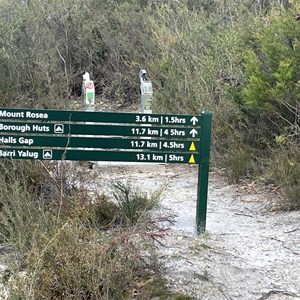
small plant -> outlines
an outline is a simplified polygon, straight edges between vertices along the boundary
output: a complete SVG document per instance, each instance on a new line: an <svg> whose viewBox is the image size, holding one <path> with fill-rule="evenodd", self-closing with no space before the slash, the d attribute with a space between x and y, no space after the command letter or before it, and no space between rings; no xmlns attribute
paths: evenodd
<svg viewBox="0 0 300 300"><path fill-rule="evenodd" d="M272 155L272 159L269 163L268 172L269 179L274 182L281 186L286 196L286 199L284 203L282 203L282 209L291 210L300 209L300 156L299 145L295 143L290 143L286 146L282 145L277 151L273 151Z"/></svg>
<svg viewBox="0 0 300 300"><path fill-rule="evenodd" d="M236 145L238 146L232 146L232 148L228 151L228 155L226 163L229 181L232 183L238 183L241 177L246 176L252 168L253 160L251 156L251 151L247 147L240 145Z"/></svg>
<svg viewBox="0 0 300 300"><path fill-rule="evenodd" d="M127 183L119 182L115 182L113 185L113 194L119 208L120 218L121 223L127 226L131 226L137 224L142 217L146 217L148 212L158 205L160 198L161 192L155 192L149 197L146 192L142 192L137 188Z"/></svg>

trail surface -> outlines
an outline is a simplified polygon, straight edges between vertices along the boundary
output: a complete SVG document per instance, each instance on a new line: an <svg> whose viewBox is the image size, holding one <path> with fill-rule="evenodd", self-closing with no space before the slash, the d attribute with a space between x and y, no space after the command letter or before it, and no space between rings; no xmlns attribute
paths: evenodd
<svg viewBox="0 0 300 300"><path fill-rule="evenodd" d="M266 187L249 182L242 185L228 185L223 177L212 171L210 175L207 223L207 231L204 235L198 236L195 231L196 198L197 188L197 167L173 165L103 165L99 164L94 170L103 179L118 179L129 181L150 192L160 188L164 189L163 198L160 210L166 211L174 216L175 222L168 234L163 240L164 246L158 249L160 258L165 267L165 273L173 290L183 292L197 299L224 300L232 299L251 300L285 300L300 299L300 212L279 212L272 209L277 199L277 195Z"/></svg>

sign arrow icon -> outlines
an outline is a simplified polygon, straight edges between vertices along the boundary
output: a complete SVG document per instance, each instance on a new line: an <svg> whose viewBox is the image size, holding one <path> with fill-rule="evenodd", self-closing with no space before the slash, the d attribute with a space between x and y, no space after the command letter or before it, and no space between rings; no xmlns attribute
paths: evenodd
<svg viewBox="0 0 300 300"><path fill-rule="evenodd" d="M62 124L54 124L54 132L57 133L63 133L64 131L64 125Z"/></svg>
<svg viewBox="0 0 300 300"><path fill-rule="evenodd" d="M52 159L52 150L43 150L43 158L46 159Z"/></svg>
<svg viewBox="0 0 300 300"><path fill-rule="evenodd" d="M194 142L192 142L190 147L189 150L190 151L196 151L196 148Z"/></svg>
<svg viewBox="0 0 300 300"><path fill-rule="evenodd" d="M194 116L189 120L192 122L193 126L195 126L198 121L198 118Z"/></svg>
<svg viewBox="0 0 300 300"><path fill-rule="evenodd" d="M192 154L189 160L190 165L191 164L195 164L196 163L195 160L194 155Z"/></svg>
<svg viewBox="0 0 300 300"><path fill-rule="evenodd" d="M191 134L193 138L198 134L197 130L193 129L190 131L190 135Z"/></svg>

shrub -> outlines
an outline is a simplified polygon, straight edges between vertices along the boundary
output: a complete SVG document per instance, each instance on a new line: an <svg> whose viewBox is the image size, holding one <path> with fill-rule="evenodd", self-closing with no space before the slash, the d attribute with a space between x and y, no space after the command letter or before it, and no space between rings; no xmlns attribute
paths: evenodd
<svg viewBox="0 0 300 300"><path fill-rule="evenodd" d="M281 206L284 210L300 209L300 148L298 144L292 143L282 145L277 149L273 151L271 155L273 159L269 162L268 171L269 179L279 185L283 190L285 194L285 199Z"/></svg>
<svg viewBox="0 0 300 300"><path fill-rule="evenodd" d="M120 212L120 220L123 225L131 226L136 224L144 219L148 217L148 212L158 205L160 198L160 192L153 193L150 197L146 194L148 193L140 191L137 187L133 187L130 183L116 182L113 186L114 190L113 194L119 208Z"/></svg>
<svg viewBox="0 0 300 300"><path fill-rule="evenodd" d="M240 178L250 174L253 162L253 160L251 156L251 150L243 145L238 145L234 148L231 148L228 153L227 160L226 165L227 163L227 174L230 182L233 183L238 183L238 182Z"/></svg>

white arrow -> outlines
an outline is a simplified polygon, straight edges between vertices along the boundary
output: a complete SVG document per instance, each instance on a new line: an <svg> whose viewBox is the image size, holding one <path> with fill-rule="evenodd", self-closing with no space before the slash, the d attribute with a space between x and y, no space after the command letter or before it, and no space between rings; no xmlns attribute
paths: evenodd
<svg viewBox="0 0 300 300"><path fill-rule="evenodd" d="M190 133L194 139L195 135L199 134L198 133L197 130L193 129L190 131Z"/></svg>
<svg viewBox="0 0 300 300"><path fill-rule="evenodd" d="M190 120L193 124L195 126L198 121L197 117L193 116Z"/></svg>

